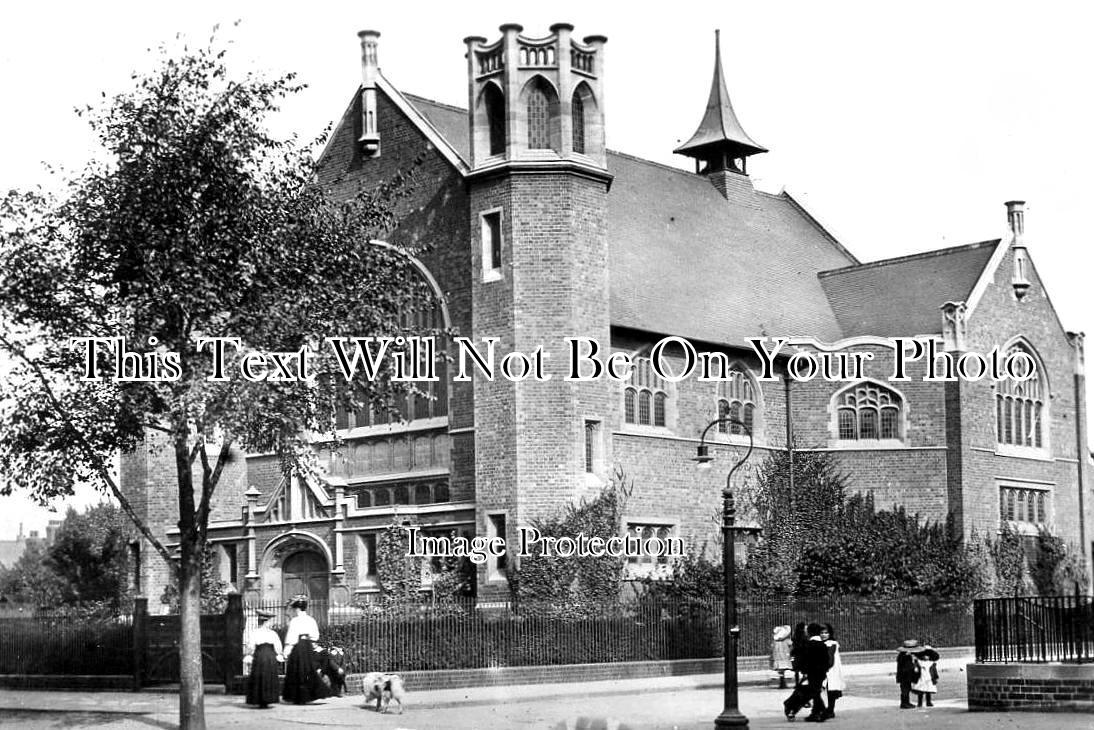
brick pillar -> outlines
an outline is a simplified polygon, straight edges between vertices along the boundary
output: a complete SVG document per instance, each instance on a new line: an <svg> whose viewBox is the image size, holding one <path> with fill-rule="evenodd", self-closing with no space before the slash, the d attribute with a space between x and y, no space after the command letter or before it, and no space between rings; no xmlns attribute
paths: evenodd
<svg viewBox="0 0 1094 730"><path fill-rule="evenodd" d="M134 602L132 623L133 679L133 691L139 691L143 683L144 679L148 632L147 631L148 618L147 605L149 600L145 597L137 597Z"/></svg>
<svg viewBox="0 0 1094 730"><path fill-rule="evenodd" d="M225 624L225 638L222 657L222 672L225 678L225 690L227 694L234 691L235 678L242 674L244 618L241 594L235 592L228 595L228 602L223 617Z"/></svg>

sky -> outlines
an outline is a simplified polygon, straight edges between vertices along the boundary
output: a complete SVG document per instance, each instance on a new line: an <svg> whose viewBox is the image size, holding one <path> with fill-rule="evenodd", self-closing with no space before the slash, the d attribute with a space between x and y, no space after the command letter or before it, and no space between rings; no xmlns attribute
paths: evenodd
<svg viewBox="0 0 1094 730"><path fill-rule="evenodd" d="M555 21L573 23L576 36L606 35L605 106L609 148L691 170L691 160L671 154L674 147L694 133L709 94L715 29L721 29L723 62L732 103L747 133L771 152L749 159L749 170L758 188L792 193L860 260L869 261L1004 236L1006 200L1027 200L1026 237L1031 257L1066 330L1094 333L1088 208L1094 198L1094 99L1092 91L1094 4L1066 2L762 2L684 2L661 3L553 2L256 3L192 0L187 3L19 3L0 9L0 79L5 111L0 117L0 190L46 182L42 162L77 171L95 152L95 140L73 110L128 88L132 73L152 68L151 49L163 43L204 43L216 25L232 44L231 65L276 74L293 72L309 87L286 105L272 127L310 140L341 115L360 82L359 29L380 30L379 60L384 75L402 91L465 107L468 101L463 37L476 34L495 40L501 23L520 22L529 36L544 36ZM20 522L39 530L51 515L16 497L0 498L0 540L14 535ZM71 503L81 506L98 498L83 494Z"/></svg>

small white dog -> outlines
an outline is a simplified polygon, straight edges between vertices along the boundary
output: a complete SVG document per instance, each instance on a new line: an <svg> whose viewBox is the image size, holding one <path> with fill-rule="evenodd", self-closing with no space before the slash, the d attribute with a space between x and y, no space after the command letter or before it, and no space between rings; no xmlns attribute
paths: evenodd
<svg viewBox="0 0 1094 730"><path fill-rule="evenodd" d="M401 676L397 674L390 674L378 672L366 674L363 681L366 703L376 700L376 712L386 713L391 700L395 700L399 705L399 714L403 713L405 689Z"/></svg>

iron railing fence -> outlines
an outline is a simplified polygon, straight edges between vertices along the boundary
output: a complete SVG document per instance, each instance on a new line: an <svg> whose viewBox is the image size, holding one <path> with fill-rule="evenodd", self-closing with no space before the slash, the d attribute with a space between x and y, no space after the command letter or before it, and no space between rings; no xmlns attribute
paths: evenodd
<svg viewBox="0 0 1094 730"><path fill-rule="evenodd" d="M627 602L592 602L568 605L526 600L517 605L475 603L472 599L439 603L427 602L396 607L373 606L337 607L314 601L308 610L320 626L320 645L334 644L344 648L347 671L443 669L704 658L720 657L723 651L722 602L719 598L642 600ZM831 623L844 651L896 649L904 639L915 638L935 646L967 646L973 643L973 623L970 603L940 604L917 598L876 601L837 597L821 599L739 600L738 617L741 630L738 650L740 656L761 656L770 654L773 626L814 621ZM244 607L247 629L255 625L258 609L276 614L270 625L283 630L291 616L282 603L252 603Z"/></svg>
<svg viewBox="0 0 1094 730"><path fill-rule="evenodd" d="M0 674L49 675L124 675L133 673L133 624L131 615L96 617L70 613L54 613L39 610L34 616L18 617L0 617Z"/></svg>
<svg viewBox="0 0 1094 730"><path fill-rule="evenodd" d="M977 662L1072 663L1094 662L1094 598L1083 595L1064 596L1010 597L978 600L974 602L975 656Z"/></svg>

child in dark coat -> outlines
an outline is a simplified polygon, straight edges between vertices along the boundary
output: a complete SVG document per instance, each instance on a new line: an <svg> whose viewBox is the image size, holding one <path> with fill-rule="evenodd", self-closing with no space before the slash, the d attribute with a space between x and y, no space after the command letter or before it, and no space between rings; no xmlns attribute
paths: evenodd
<svg viewBox="0 0 1094 730"><path fill-rule="evenodd" d="M827 674L832 660L827 646L821 638L822 626L813 622L807 627L808 640L804 643L796 657L795 667L805 676L805 685L800 685L784 703L784 715L791 721L808 700L812 705L810 715L806 718L806 722L823 722L827 719L825 704L823 698L823 690Z"/></svg>
<svg viewBox="0 0 1094 730"><path fill-rule="evenodd" d="M897 653L896 680L900 688L900 709L907 709L916 707L910 701L910 694L913 684L918 680L918 670L915 657L915 653L921 649L918 640L910 639L904 641Z"/></svg>

